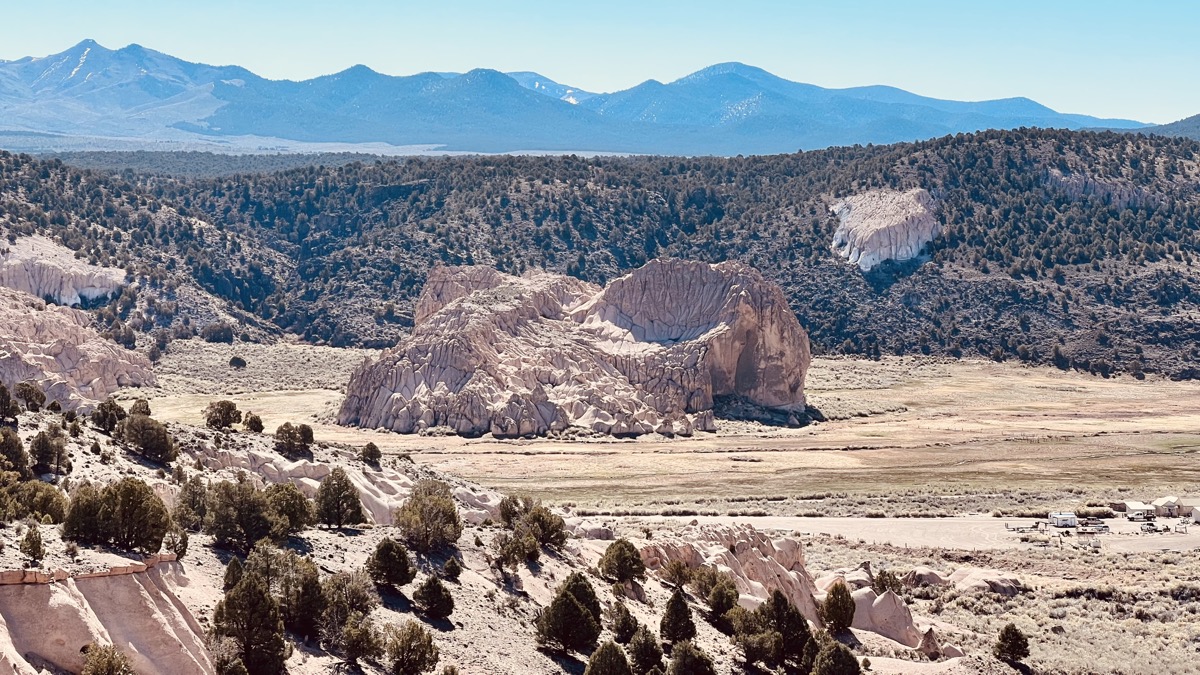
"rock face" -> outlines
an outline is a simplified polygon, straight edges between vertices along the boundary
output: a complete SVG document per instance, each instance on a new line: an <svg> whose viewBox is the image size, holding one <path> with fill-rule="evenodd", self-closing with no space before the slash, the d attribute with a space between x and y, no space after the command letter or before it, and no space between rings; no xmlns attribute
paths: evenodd
<svg viewBox="0 0 1200 675"><path fill-rule="evenodd" d="M767 599L773 591L780 590L813 624L820 625L816 600L816 587L805 566L803 547L799 540L790 538L773 539L749 525L690 525L672 537L657 536L640 547L641 556L648 569L656 570L674 560L681 560L693 568L708 566L730 575L734 580L743 606L754 607Z"/></svg>
<svg viewBox="0 0 1200 675"><path fill-rule="evenodd" d="M155 381L149 360L139 353L128 350L102 337L90 327L90 316L83 311L52 305L26 293L0 287L0 381L11 387L21 381L36 381L47 394L48 401L56 400L66 408L86 408L116 391L119 387L152 385Z"/></svg>
<svg viewBox="0 0 1200 675"><path fill-rule="evenodd" d="M924 246L939 234L940 226L933 213L933 199L923 188L906 191L875 190L845 198L829 209L839 218L839 225L834 234L832 242L832 249L865 272L884 261L889 260L900 262L916 258Z"/></svg>
<svg viewBox="0 0 1200 675"><path fill-rule="evenodd" d="M94 266L75 258L73 251L38 234L19 238L15 243L0 245L0 250L8 249L0 255L0 286L24 292L39 298L51 298L58 304L73 306L117 294L124 283L126 275L124 270Z"/></svg>
<svg viewBox="0 0 1200 675"><path fill-rule="evenodd" d="M415 311L415 327L412 336L355 371L337 422L410 433L441 425L463 435L493 434L499 437L538 435L579 427L615 435L682 434L714 429L712 411L715 396L738 395L758 405L799 413L805 408L804 379L810 360L809 341L779 288L745 265L656 260L603 288L562 275L534 272L518 278L480 267L436 268L431 274Z"/></svg>
<svg viewBox="0 0 1200 675"><path fill-rule="evenodd" d="M66 580L55 583L0 585L0 671L33 675L46 670L79 672L83 665L83 647L90 644L115 644L129 656L136 672L202 675L214 672L205 645L204 629L177 597L175 588L189 584L180 562L163 562L144 572Z"/></svg>

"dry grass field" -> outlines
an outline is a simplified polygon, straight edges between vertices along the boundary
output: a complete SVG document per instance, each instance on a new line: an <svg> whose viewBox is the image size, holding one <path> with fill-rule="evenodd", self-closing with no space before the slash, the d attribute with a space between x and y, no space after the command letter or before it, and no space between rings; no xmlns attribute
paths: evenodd
<svg viewBox="0 0 1200 675"><path fill-rule="evenodd" d="M774 503L810 496L881 495L904 498L914 515L930 508L981 512L1028 503L1030 494L1048 494L1065 503L1092 497L1119 498L1118 487L1138 498L1193 491L1200 483L1200 383L1123 377L1109 379L1052 369L980 361L886 358L881 361L816 359L809 374L810 402L832 419L800 429L771 428L747 423L726 423L718 433L687 438L591 439L582 441L470 439L397 435L330 425L348 374L368 353L306 346L256 346L244 370L227 367L229 347L190 342L185 349L174 346L160 368L165 387L150 393L155 412L164 419L197 423L207 402L223 396L262 416L269 430L286 420L314 423L318 440L359 444L372 440L387 452L410 452L415 460L495 488L524 491L581 508L700 505L756 498ZM937 505L957 493L950 507Z"/></svg>

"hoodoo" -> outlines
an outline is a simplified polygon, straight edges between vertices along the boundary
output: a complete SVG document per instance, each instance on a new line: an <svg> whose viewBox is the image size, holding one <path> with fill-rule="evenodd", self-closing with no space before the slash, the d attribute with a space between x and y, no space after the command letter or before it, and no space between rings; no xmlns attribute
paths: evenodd
<svg viewBox="0 0 1200 675"><path fill-rule="evenodd" d="M413 433L432 427L448 427L459 434L508 436L542 435L575 427L617 435L656 433L688 435L697 430L712 430L714 398L735 394L756 405L799 414L805 409L804 376L811 360L808 339L780 289L744 264L657 260L602 287L561 275L533 271L519 278L481 267L439 267L431 273L417 307L413 335L352 374L338 423Z"/></svg>

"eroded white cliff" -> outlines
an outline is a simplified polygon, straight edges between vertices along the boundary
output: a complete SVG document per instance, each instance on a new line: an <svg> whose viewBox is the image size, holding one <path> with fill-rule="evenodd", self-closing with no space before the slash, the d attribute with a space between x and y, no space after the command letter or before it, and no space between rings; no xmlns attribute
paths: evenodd
<svg viewBox="0 0 1200 675"><path fill-rule="evenodd" d="M932 197L923 189L913 189L905 192L890 190L874 190L847 197L833 205L830 210L838 217L839 223L832 240L832 250L865 272L887 260L902 262L916 258L924 246L940 233L940 226L934 214Z"/></svg>

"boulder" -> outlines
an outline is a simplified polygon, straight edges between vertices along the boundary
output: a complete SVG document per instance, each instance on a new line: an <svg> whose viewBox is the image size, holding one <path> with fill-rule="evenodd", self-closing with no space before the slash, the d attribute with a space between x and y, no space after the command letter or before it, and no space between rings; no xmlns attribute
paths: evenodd
<svg viewBox="0 0 1200 675"><path fill-rule="evenodd" d="M57 305L47 305L43 300L23 292L0 288L0 351L0 381L10 388L21 381L34 381L45 391L48 401L58 401L65 409L86 409L123 387L153 386L155 379L149 360L143 355L127 349L99 335L91 326L91 317L83 311Z"/></svg>
<svg viewBox="0 0 1200 675"><path fill-rule="evenodd" d="M939 572L928 567L922 566L917 566L905 574L901 579L902 584L908 588L915 588L923 586L939 586L946 585L946 581Z"/></svg>
<svg viewBox="0 0 1200 675"><path fill-rule="evenodd" d="M844 198L829 209L840 219L832 240L832 250L865 272L887 260L901 262L916 258L924 246L940 233L940 225L934 214L932 197L923 189L915 189L904 192L889 190L874 190Z"/></svg>
<svg viewBox="0 0 1200 675"><path fill-rule="evenodd" d="M713 430L714 397L737 396L759 406L802 415L805 407L804 379L810 360L809 341L779 288L745 265L656 260L602 288L567 276L538 271L517 277L480 267L437 267L431 272L416 309L413 335L352 374L338 423L412 433L443 426L461 435L511 437L552 434L575 426L612 435L683 434Z"/></svg>
<svg viewBox="0 0 1200 675"><path fill-rule="evenodd" d="M960 591L986 591L1009 597L1017 595L1026 589L1017 576L1011 573L992 569L965 567L956 570L947 578L947 582Z"/></svg>

